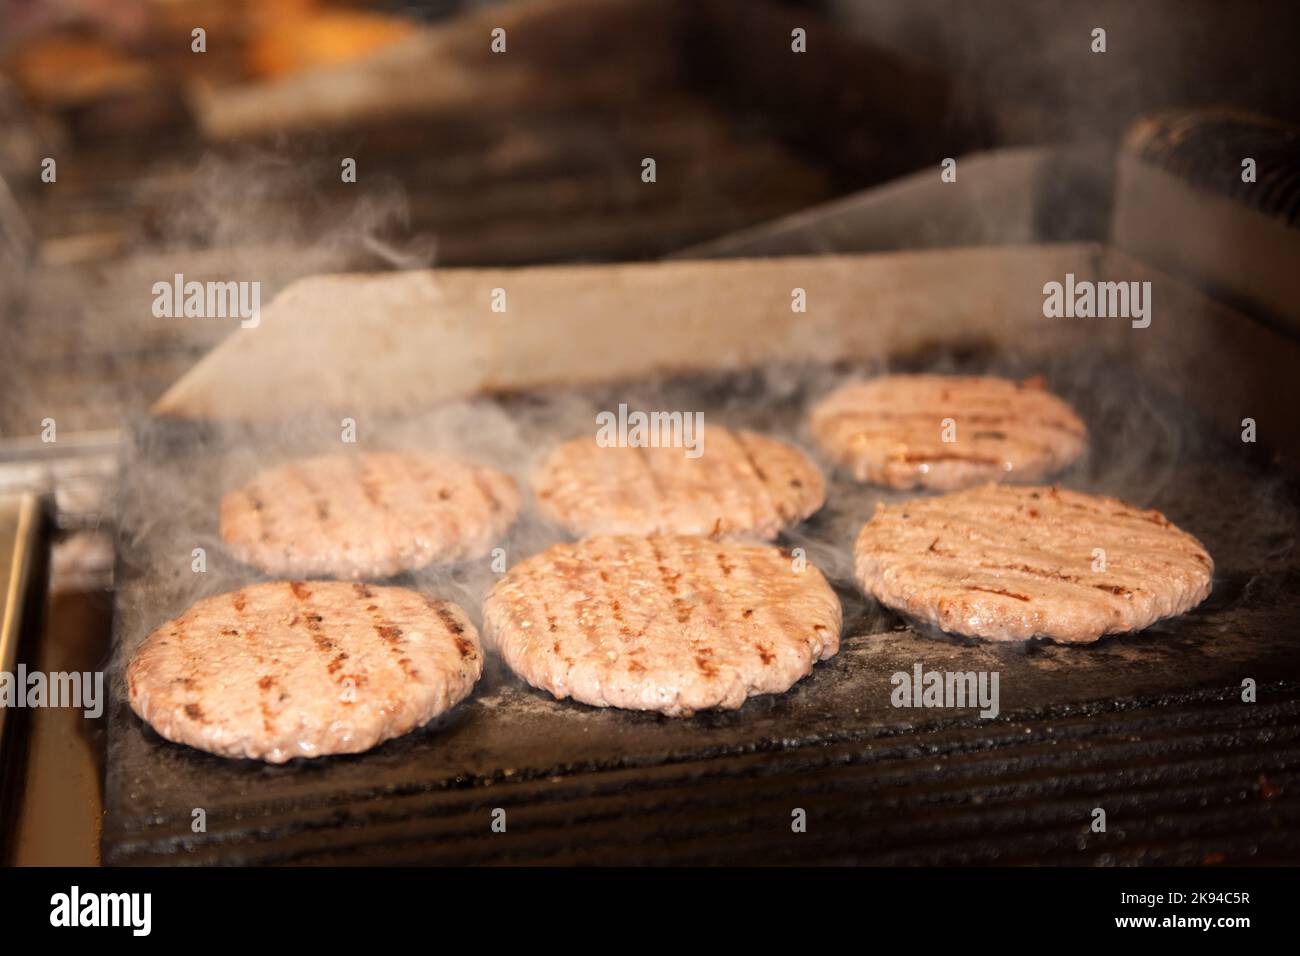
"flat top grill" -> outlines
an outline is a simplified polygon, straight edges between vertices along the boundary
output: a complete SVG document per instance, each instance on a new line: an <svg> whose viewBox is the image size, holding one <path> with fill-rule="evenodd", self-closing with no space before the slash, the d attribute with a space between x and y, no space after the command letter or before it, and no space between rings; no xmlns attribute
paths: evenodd
<svg viewBox="0 0 1300 956"><path fill-rule="evenodd" d="M1215 436L1154 384L1130 373L1121 358L1096 351L1023 368L1012 355L921 356L907 368L1047 375L1049 387L1078 406L1093 434L1089 453L1061 483L1156 508L1205 542L1216 563L1214 593L1194 612L1137 634L1074 648L1039 642L998 645L953 638L909 623L861 596L850 576L852 539L879 501L907 497L832 477L827 508L780 543L805 548L843 597L846 621L842 651L787 694L751 699L742 709L679 720L558 701L521 683L493 656L474 696L433 725L362 755L275 766L222 759L163 741L128 711L120 687L121 662L151 630L198 599L261 579L226 556L216 535L220 493L276 459L339 446L333 420L238 434L154 420L138 424L127 460L119 540L116 687L108 734L104 860L111 863L631 862L1110 863L1278 862L1300 858L1300 803L1295 799L1300 751L1300 655L1295 629L1297 494L1233 436ZM443 447L478 455L524 480L535 457L552 443L593 428L595 410L618 406L703 410L708 422L759 428L808 446L803 421L808 402L863 368L800 367L488 398L438 408L383 425L365 447ZM1001 714L893 708L890 677L919 663L927 670L1000 672ZM497 577L484 562L447 571L425 571L392 580L463 603L477 623L480 600ZM504 544L511 564L557 538L527 513ZM194 547L207 549L208 572L190 571ZM1089 830L1096 806L1108 812L1107 833ZM507 810L507 833L491 832L493 808ZM795 807L808 812L807 833L790 830ZM1245 678L1257 682L1258 703L1240 701ZM192 832L194 809L206 810L206 833Z"/></svg>

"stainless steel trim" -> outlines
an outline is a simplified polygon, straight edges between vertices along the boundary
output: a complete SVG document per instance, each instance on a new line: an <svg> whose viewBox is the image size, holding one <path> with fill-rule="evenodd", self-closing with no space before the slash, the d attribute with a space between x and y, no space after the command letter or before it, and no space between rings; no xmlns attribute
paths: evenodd
<svg viewBox="0 0 1300 956"><path fill-rule="evenodd" d="M107 519L113 489L116 484L122 435L117 430L71 433L59 437L57 443L43 443L36 437L0 438L0 496L25 492L50 496L53 521L60 530L69 531L100 528Z"/></svg>
<svg viewBox="0 0 1300 956"><path fill-rule="evenodd" d="M0 496L0 598L3 602L0 606L0 671L14 672L21 635L40 544L42 500L38 495L30 494ZM6 750L7 710L0 706L0 755Z"/></svg>

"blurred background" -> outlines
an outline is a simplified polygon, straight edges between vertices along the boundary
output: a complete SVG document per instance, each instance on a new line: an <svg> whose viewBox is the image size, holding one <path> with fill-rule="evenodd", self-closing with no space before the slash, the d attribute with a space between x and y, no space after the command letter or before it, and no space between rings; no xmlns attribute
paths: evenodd
<svg viewBox="0 0 1300 956"><path fill-rule="evenodd" d="M1164 108L1235 108L1294 122L1300 109L1295 47L1300 10L1286 2L995 0L892 0L779 3L774 0L535 0L496 3L293 0L0 0L0 212L8 264L3 285L5 373L24 382L0 394L0 436L32 434L46 415L77 432L109 427L149 402L229 329L220 324L141 322L152 276L177 272L199 280L257 273L265 299L296 275L323 271L650 258L672 253L980 151L1004 151L1003 194L975 198L959 223L937 202L880 207L842 243L868 248L1105 236L1110 222L1109 179L1115 149L1136 116ZM808 50L792 73L785 52L795 26L808 31ZM657 158L658 188L641 188L640 161ZM1024 148L1063 147L1046 171ZM357 159L357 183L341 183L341 158ZM506 30L507 54L492 54L490 30ZM1090 31L1107 30L1106 54L1092 53ZM57 182L41 181L45 157L56 160ZM195 29L205 30L205 53L193 52Z"/></svg>
<svg viewBox="0 0 1300 956"><path fill-rule="evenodd" d="M229 323L152 320L153 281L182 272L188 280L257 279L265 302L292 279L311 273L392 269L1098 240L1130 250L1286 331L1300 328L1292 275L1300 194L1299 6L1280 0L1242 5L1203 0L525 0L521 2L262 0L0 0L0 491L55 472L65 533L55 552L46 669L94 668L105 654L113 550L101 522L120 430L231 330ZM18 862L92 862L98 849L96 742L72 715L52 710L32 716L32 762L11 820ZM1180 213L1226 198L1239 206L1243 230L1269 229L1263 271L1237 266L1215 235L1170 245ZM1169 220L1125 200L1125 187L1143 167L1162 169L1184 193ZM1234 196L1235 177L1210 174L1245 151L1260 158L1266 188ZM938 173L944 158L960 158L958 187L944 192ZM46 418L58 421L60 461L38 439ZM641 181L643 158L657 160L655 189ZM807 52L790 59L793 31L804 31ZM356 182L339 175L345 159L356 160ZM1105 53L1094 51L1095 29L1105 30ZM504 30L505 52L492 50L494 31Z"/></svg>

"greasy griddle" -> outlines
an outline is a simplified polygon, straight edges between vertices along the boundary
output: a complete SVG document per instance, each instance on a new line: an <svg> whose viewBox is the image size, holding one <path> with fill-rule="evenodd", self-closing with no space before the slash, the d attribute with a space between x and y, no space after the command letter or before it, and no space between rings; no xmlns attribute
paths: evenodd
<svg viewBox="0 0 1300 956"><path fill-rule="evenodd" d="M524 685L493 656L473 697L430 726L365 754L278 765L225 760L161 740L125 707L120 680L123 653L196 599L263 579L223 554L216 535L217 501L258 467L295 454L339 449L337 418L240 432L150 419L137 424L124 470L117 588L115 694L109 722L103 851L109 863L668 863L1275 862L1300 860L1300 659L1294 602L1300 575L1295 539L1300 498L1237 433L1218 434L1115 356L1096 352L1033 365L1006 355L926 355L896 368L1047 375L1050 387L1077 406L1091 429L1091 449L1060 483L1158 509L1204 542L1216 561L1214 593L1200 609L1146 631L1084 647L968 642L913 625L861 596L849 577L853 536L879 502L906 497L833 477L827 509L781 541L826 571L844 600L843 649L787 694L752 699L739 711L703 713L688 721L560 702ZM547 445L594 429L593 411L618 407L703 410L708 423L757 427L811 448L804 423L807 404L845 379L881 369L801 367L486 398L386 422L358 421L363 447L447 447L477 455L522 479ZM926 670L999 671L1002 714L892 708L890 676L921 662ZM477 624L479 600L497 576L484 561L447 572L421 572L392 580L464 603ZM511 564L558 538L529 512L505 543ZM206 548L207 572L190 569L194 547ZM1106 833L1089 829L1097 806L1107 811ZM1258 703L1240 701L1247 677L1257 683ZM806 833L791 832L795 808L807 812ZM496 808L506 810L506 833L492 832ZM194 832L195 809L205 811L206 831Z"/></svg>

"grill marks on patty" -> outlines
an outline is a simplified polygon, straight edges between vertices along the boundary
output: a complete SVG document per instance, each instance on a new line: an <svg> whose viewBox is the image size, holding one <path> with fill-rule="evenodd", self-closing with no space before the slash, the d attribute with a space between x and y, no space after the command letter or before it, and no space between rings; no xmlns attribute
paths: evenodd
<svg viewBox="0 0 1300 956"><path fill-rule="evenodd" d="M489 515L496 516L504 509L503 505L482 473L475 471L473 478L475 487L484 500ZM451 492L447 489L440 489L439 500L450 500Z"/></svg>
<svg viewBox="0 0 1300 956"><path fill-rule="evenodd" d="M684 448L600 447L591 436L575 439L554 448L531 478L540 510L552 521L575 534L694 534L710 536L755 535L768 540L817 511L825 501L825 481L816 466L798 449L756 433L709 426L705 429L702 455L688 459Z"/></svg>
<svg viewBox="0 0 1300 956"><path fill-rule="evenodd" d="M445 457L395 453L313 457L273 468L256 476L246 487L226 495L221 504L221 534L233 555L270 573L288 576L386 577L437 562L451 562L483 557L507 530L518 512L519 494L511 478L492 469Z"/></svg>
<svg viewBox="0 0 1300 956"><path fill-rule="evenodd" d="M1071 464L1086 447L1086 427L1068 404L1043 390L1040 379L1019 383L999 378L901 374L844 386L819 403L810 414L813 434L820 446L858 480L899 488L957 489L991 481L1037 481ZM955 441L944 442L943 420L955 421Z"/></svg>
<svg viewBox="0 0 1300 956"><path fill-rule="evenodd" d="M323 524L329 523L331 514L330 503L302 468L295 465L287 466L286 472L290 479L300 484L306 497L312 502L318 519Z"/></svg>
<svg viewBox="0 0 1300 956"><path fill-rule="evenodd" d="M263 583L197 603L182 616L151 634L126 669L132 709L166 738L226 756L251 757L279 763L294 757L360 751L417 727L466 696L482 671L477 633L459 608L405 589L326 581Z"/></svg>
<svg viewBox="0 0 1300 956"><path fill-rule="evenodd" d="M250 530L255 534L258 541L265 543L271 539L271 532L267 525L267 519L265 513L265 503L261 496L251 487L243 490L251 517L249 522L251 526Z"/></svg>
<svg viewBox="0 0 1300 956"><path fill-rule="evenodd" d="M691 618L692 610L690 605L681 599L676 582L681 577L681 573L668 568L665 563L666 557L662 550L660 541L652 538L649 543L658 575L663 588L670 599L674 616L679 624L688 624Z"/></svg>
<svg viewBox="0 0 1300 956"><path fill-rule="evenodd" d="M982 488L880 508L858 537L855 553L857 577L864 588L888 605L953 632L995 640L1019 640L1040 636L1064 642L1090 642L1105 634L1137 630L1198 605L1210 593L1213 563L1201 544L1156 512L1137 509L1116 500L1057 489L990 485ZM1094 550L1104 553L1104 570Z"/></svg>
<svg viewBox="0 0 1300 956"><path fill-rule="evenodd" d="M737 451L737 459L743 462L748 473L753 479L749 496L766 513L773 514L778 522L783 526L796 523L804 517L793 506L792 499L796 499L803 486L802 479L797 479L784 489L774 488L760 460L764 457L763 449L748 438L754 433L721 431L721 439L726 443L732 443ZM770 455L772 471L780 471L782 455Z"/></svg>
<svg viewBox="0 0 1300 956"><path fill-rule="evenodd" d="M510 667L533 686L595 706L616 706L682 716L710 707L738 708L751 694L782 692L838 650L841 616L839 600L815 567L796 573L779 549L689 536L600 536L554 547L513 567L495 587L484 604L485 638L499 649Z"/></svg>

